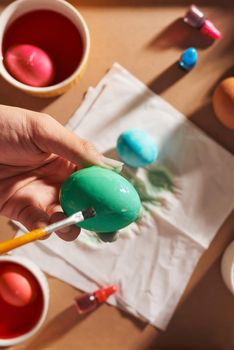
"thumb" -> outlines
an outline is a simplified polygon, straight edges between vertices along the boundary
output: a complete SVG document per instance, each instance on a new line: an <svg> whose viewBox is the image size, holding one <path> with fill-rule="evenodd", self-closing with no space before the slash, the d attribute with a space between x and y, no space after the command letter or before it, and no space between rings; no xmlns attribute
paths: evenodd
<svg viewBox="0 0 234 350"><path fill-rule="evenodd" d="M31 132L33 141L40 150L47 153L54 153L76 164L90 165L91 164L97 165L111 169L122 168L123 163L103 156L92 143L79 137L64 127L51 116L45 114L41 114L35 118L31 118Z"/></svg>

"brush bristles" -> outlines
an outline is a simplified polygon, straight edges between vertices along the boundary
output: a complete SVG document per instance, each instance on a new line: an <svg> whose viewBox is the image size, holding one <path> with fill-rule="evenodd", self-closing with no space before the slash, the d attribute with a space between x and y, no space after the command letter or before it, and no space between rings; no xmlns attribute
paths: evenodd
<svg viewBox="0 0 234 350"><path fill-rule="evenodd" d="M82 210L82 214L85 220L86 219L87 219L95 216L96 214L96 212L94 208L89 208L85 210L83 212Z"/></svg>

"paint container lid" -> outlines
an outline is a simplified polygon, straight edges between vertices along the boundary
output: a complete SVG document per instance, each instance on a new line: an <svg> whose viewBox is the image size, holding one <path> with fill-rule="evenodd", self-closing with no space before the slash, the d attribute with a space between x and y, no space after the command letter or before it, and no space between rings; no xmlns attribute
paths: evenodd
<svg viewBox="0 0 234 350"><path fill-rule="evenodd" d="M112 285L104 288L102 288L98 290L94 293L96 298L97 298L98 302L101 303L105 302L110 295L114 294L117 290L117 286L116 285Z"/></svg>

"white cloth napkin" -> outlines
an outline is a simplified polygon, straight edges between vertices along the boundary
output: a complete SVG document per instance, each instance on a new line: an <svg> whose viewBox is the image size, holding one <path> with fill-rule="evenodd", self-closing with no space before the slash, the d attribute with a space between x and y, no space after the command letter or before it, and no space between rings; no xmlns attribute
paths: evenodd
<svg viewBox="0 0 234 350"><path fill-rule="evenodd" d="M136 128L144 129L153 137L159 150L159 156L157 162L147 169L138 170L136 174L127 171L127 176L134 183L142 198L144 210L141 219L120 231L118 239L111 243L101 243L93 233L83 231L77 240L71 243L65 243L53 234L48 240L34 243L16 250L12 253L26 255L48 273L82 290L89 292L97 288L97 285L118 284L119 288L117 294L111 297L108 302L162 329L166 328L196 265L204 250L208 248L219 228L233 208L234 180L234 157L208 137L165 101L151 91L146 86L118 64L114 64L112 68L99 83L96 88L89 89L81 106L70 120L67 127L84 138L91 140L104 153L113 154L119 134L127 129Z"/></svg>

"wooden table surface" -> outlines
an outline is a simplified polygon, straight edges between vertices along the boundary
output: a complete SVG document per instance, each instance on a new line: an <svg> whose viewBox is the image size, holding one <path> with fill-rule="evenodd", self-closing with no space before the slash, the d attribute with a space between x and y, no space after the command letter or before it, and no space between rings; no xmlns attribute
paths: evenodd
<svg viewBox="0 0 234 350"><path fill-rule="evenodd" d="M226 129L217 121L212 110L211 99L215 86L223 77L233 75L234 50L233 30L234 14L233 1L195 1L223 32L223 39L212 44L197 31L183 24L181 18L190 2L180 0L134 0L75 0L71 1L80 11L86 20L91 34L91 53L88 68L81 82L59 98L42 99L29 96L13 88L0 78L0 103L16 106L49 113L59 121L64 124L79 105L85 92L90 85L95 86L114 61L120 63L180 111L226 149L234 154L234 132ZM120 350L177 349L234 350L234 298L224 285L220 273L220 259L225 248L233 238L234 218L233 212L223 224L210 247L205 253L198 264L187 288L166 332L162 332L108 305L104 305L96 311L83 318L77 317L72 310L73 297L81 293L68 285L52 277L48 277L51 293L51 299L47 321L41 332L25 343L10 349L57 350L63 349L76 350ZM186 74L178 68L177 61L183 49L192 46L198 48L198 64L192 71ZM15 229L9 224L7 219L1 217L1 239L12 236ZM0 11L12 1L1 0Z"/></svg>

